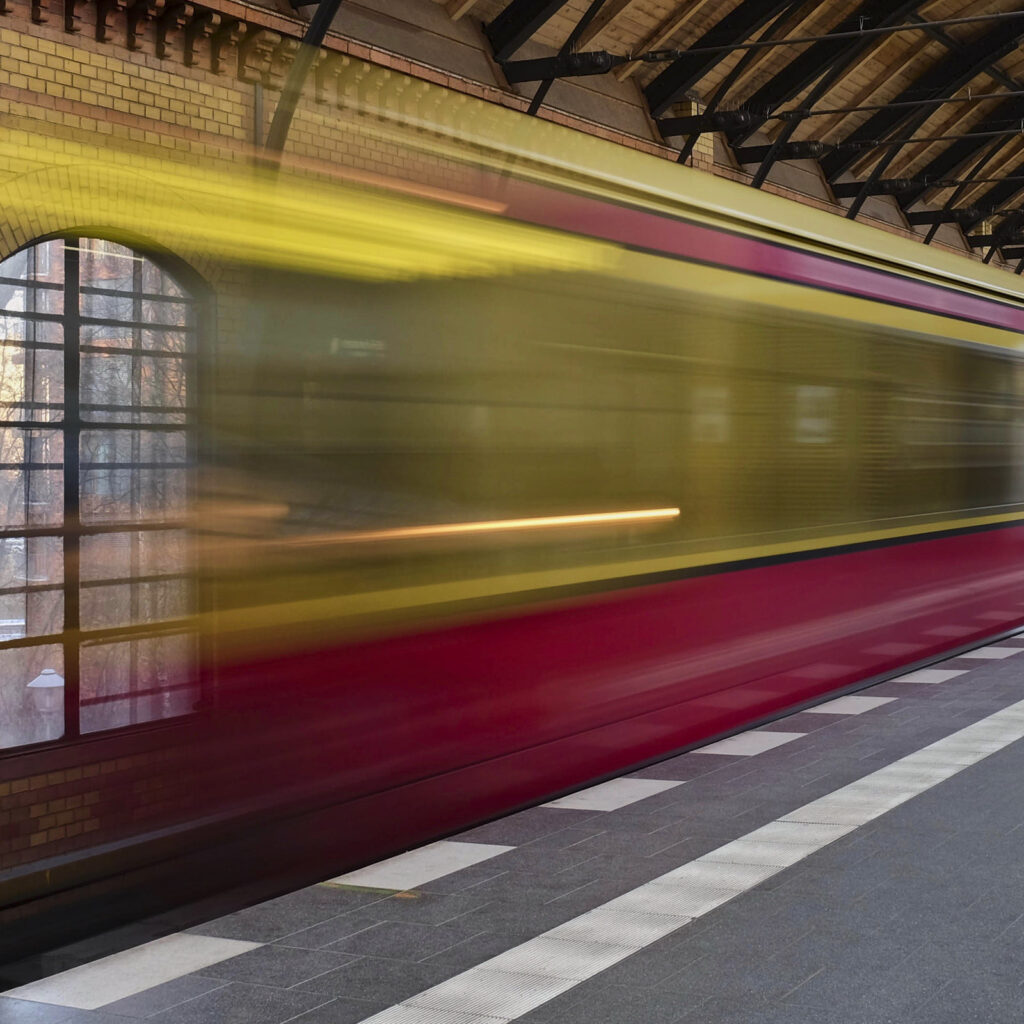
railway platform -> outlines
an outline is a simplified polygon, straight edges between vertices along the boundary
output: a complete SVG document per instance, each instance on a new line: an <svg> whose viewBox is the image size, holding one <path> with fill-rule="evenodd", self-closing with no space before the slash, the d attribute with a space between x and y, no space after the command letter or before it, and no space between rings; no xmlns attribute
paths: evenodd
<svg viewBox="0 0 1024 1024"><path fill-rule="evenodd" d="M462 1024L757 1024L1019 1022L1024 990L1024 632L846 695L828 699L767 724L378 863L214 919L185 921L180 929L107 956L99 939L40 961L40 976L0 994L0 1024L120 1024L143 1019L161 1024Z"/></svg>

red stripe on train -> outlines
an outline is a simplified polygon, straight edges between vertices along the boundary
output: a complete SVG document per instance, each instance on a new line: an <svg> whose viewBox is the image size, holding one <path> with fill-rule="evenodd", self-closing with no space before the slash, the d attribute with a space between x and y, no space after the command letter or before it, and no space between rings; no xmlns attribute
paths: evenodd
<svg viewBox="0 0 1024 1024"><path fill-rule="evenodd" d="M517 182L502 195L513 218L665 254L795 283L1018 331L1024 331L1024 308L978 297L966 293L767 242L581 196L560 193Z"/></svg>
<svg viewBox="0 0 1024 1024"><path fill-rule="evenodd" d="M332 780L338 800L355 800L363 817L379 797L381 812L406 814L412 834L401 832L406 845L678 749L874 675L1024 622L1024 527L1015 526L733 571L619 591L492 620L346 647L309 651L224 671L226 707L246 711L257 756L245 768L245 786L266 792L290 783ZM352 851L356 860L386 854L396 830L382 821L378 838L361 836Z"/></svg>

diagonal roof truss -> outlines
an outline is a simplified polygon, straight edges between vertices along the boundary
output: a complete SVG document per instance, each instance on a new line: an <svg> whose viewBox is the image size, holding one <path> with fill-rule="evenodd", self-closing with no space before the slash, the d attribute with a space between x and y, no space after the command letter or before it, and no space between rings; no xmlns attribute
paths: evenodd
<svg viewBox="0 0 1024 1024"><path fill-rule="evenodd" d="M532 90L531 113L547 102L548 90L557 79L610 74L635 82L656 125L685 161L699 137L714 132L757 188L786 161L816 159L821 178L850 217L858 216L872 197L883 196L904 215L906 225L930 243L942 225L960 226L964 239L990 259L1003 250L1012 254L1024 239L1024 13L1024 0L667 0L495 0L475 0L471 6L482 21L496 62L503 67L508 81ZM468 9L464 1L448 8Z"/></svg>

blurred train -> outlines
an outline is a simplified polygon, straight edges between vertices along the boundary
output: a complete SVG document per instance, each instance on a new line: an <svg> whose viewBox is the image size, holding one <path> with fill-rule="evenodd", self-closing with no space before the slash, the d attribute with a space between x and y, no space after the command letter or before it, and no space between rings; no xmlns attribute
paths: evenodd
<svg viewBox="0 0 1024 1024"><path fill-rule="evenodd" d="M0 700L6 700L0 782L71 768L91 779L92 815L59 859L38 863L25 845L11 844L4 907L20 907L37 937L68 929L68 912L130 891L134 911L260 873L331 874L692 746L756 721L1020 626L1024 619L1024 305L1018 281L1008 274L731 184L636 156L631 187L482 170L474 194L429 199L365 184L275 177L254 202L219 170L114 164L94 154L113 196L129 172L161 183L161 202L127 209L128 221L100 229L116 204L74 210L63 182L32 200L51 214L46 230L0 261L4 508ZM11 837L29 810L11 794Z"/></svg>

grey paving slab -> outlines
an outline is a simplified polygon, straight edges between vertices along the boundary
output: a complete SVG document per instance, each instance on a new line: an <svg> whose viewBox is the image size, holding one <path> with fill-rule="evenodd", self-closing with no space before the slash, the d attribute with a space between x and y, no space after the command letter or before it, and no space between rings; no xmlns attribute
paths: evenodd
<svg viewBox="0 0 1024 1024"><path fill-rule="evenodd" d="M417 892L397 895L376 903L370 908L364 908L365 912L385 921L417 922L425 924L442 924L457 919L486 905L487 898L475 897L465 894L439 894L423 892Z"/></svg>
<svg viewBox="0 0 1024 1024"><path fill-rule="evenodd" d="M61 1024L66 1021L71 1011L67 1008L38 1003L4 996L0 995L0 1024Z"/></svg>
<svg viewBox="0 0 1024 1024"><path fill-rule="evenodd" d="M594 880L597 876L586 870L585 866L577 865L558 873L517 871L511 871L479 883L463 891L466 896L485 901L496 899L513 898L525 901L544 903L574 891Z"/></svg>
<svg viewBox="0 0 1024 1024"><path fill-rule="evenodd" d="M312 992L287 991L261 986L232 983L146 1018L152 1024L262 1024L280 1024L327 1001L328 997Z"/></svg>
<svg viewBox="0 0 1024 1024"><path fill-rule="evenodd" d="M578 827L593 820L596 812L544 807L534 807L464 832L458 838L463 841L470 841L503 845L521 845L539 838L550 836L567 828ZM597 813L602 820L604 815Z"/></svg>
<svg viewBox="0 0 1024 1024"><path fill-rule="evenodd" d="M291 1019L287 1024L355 1024L388 1007L387 1002L375 1002L351 999L339 998L330 1001L316 1008Z"/></svg>
<svg viewBox="0 0 1024 1024"><path fill-rule="evenodd" d="M341 915L358 907L363 907L381 901L380 894L364 893L326 886L313 886L189 929L188 933L261 942L267 942L316 923Z"/></svg>
<svg viewBox="0 0 1024 1024"><path fill-rule="evenodd" d="M228 981L191 974L156 986L138 994L107 1004L104 1008L105 1012L124 1016L144 1018L148 1017L226 985ZM0 1023L4 1019L0 1016Z"/></svg>
<svg viewBox="0 0 1024 1024"><path fill-rule="evenodd" d="M481 933L472 927L468 928L442 924L430 925L413 922L397 922L385 921L331 944L329 950L357 955L413 961L425 961L446 950L467 940L466 931L473 932L468 938L472 940Z"/></svg>
<svg viewBox="0 0 1024 1024"><path fill-rule="evenodd" d="M278 945L267 945L221 962L199 972L201 976L231 982L241 982L283 988L289 988L340 967L354 959L354 955L338 951L314 951Z"/></svg>
<svg viewBox="0 0 1024 1024"><path fill-rule="evenodd" d="M693 1000L679 994L639 989L629 985L595 987L583 986L578 990L557 998L521 1020L526 1024L598 1024L674 1024L695 1004Z"/></svg>
<svg viewBox="0 0 1024 1024"><path fill-rule="evenodd" d="M92 1010L72 1009L68 1011L68 1015L63 1019L62 1024L125 1024L130 1019L118 1014L114 1014L105 1008L100 1010Z"/></svg>
<svg viewBox="0 0 1024 1024"><path fill-rule="evenodd" d="M451 971L445 966L372 957L361 957L340 968L303 983L290 991L312 998L317 994L330 998L338 997L394 1004L435 985L451 976Z"/></svg>
<svg viewBox="0 0 1024 1024"><path fill-rule="evenodd" d="M324 948L340 940L381 923L384 918L368 909L343 915L303 928L288 933L273 940L273 944L314 950Z"/></svg>

